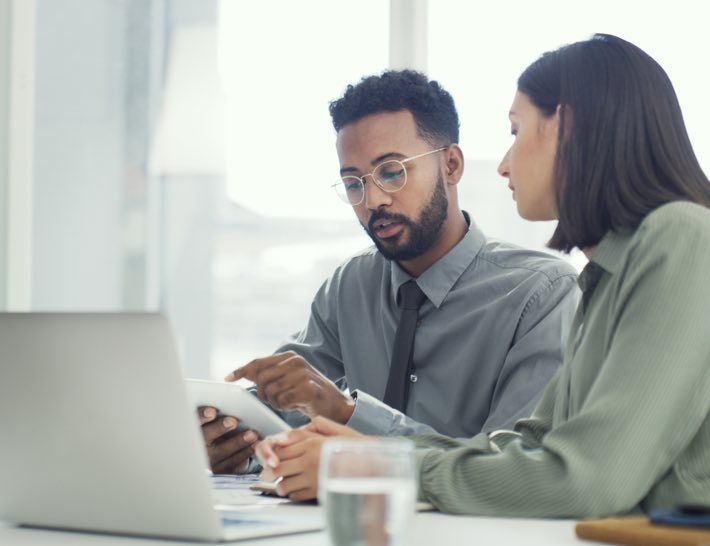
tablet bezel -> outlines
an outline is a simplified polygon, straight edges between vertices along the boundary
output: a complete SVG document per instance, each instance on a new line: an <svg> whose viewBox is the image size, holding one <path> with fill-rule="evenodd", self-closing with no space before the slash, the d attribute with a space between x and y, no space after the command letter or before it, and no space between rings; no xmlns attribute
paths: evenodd
<svg viewBox="0 0 710 546"><path fill-rule="evenodd" d="M284 421L268 406L240 385L233 383L186 378L185 382L189 399L196 408L203 406L211 406L216 408L221 415L235 416L239 422L239 429L251 429L256 431L262 438L275 433L291 430L291 426Z"/></svg>

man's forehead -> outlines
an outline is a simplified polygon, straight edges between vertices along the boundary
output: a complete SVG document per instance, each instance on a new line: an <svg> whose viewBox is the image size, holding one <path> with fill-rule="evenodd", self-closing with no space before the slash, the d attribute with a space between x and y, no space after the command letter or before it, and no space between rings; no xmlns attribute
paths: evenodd
<svg viewBox="0 0 710 546"><path fill-rule="evenodd" d="M395 151L404 151L412 146L414 142L421 139L417 132L412 114L408 111L400 111L396 112L384 112L370 115L342 127L336 138L336 147L338 154L342 161L344 155L357 154L368 154L373 159L379 155Z"/></svg>

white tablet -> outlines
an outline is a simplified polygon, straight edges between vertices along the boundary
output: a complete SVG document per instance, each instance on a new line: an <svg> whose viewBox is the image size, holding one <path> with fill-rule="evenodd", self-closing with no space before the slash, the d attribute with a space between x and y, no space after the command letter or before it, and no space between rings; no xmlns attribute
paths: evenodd
<svg viewBox="0 0 710 546"><path fill-rule="evenodd" d="M262 437L292 429L289 425L284 421L271 409L254 395L236 383L232 383L192 379L185 379L189 399L196 408L203 406L211 406L218 409L220 415L228 415L236 417L240 423L238 429L253 429Z"/></svg>

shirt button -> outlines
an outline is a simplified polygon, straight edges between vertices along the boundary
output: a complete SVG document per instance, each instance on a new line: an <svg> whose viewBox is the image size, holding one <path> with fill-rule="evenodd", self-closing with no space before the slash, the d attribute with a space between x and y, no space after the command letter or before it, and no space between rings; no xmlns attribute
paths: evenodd
<svg viewBox="0 0 710 546"><path fill-rule="evenodd" d="M414 383L418 381L418 379L417 375L413 374L411 374L409 378L410 380L410 382Z"/></svg>
<svg viewBox="0 0 710 546"><path fill-rule="evenodd" d="M421 325L422 321L423 320L419 319L416 321L416 325L417 327Z"/></svg>

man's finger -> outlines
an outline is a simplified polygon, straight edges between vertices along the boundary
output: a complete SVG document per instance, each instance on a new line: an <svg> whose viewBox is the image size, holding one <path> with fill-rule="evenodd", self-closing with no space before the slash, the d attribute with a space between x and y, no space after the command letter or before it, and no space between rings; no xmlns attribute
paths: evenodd
<svg viewBox="0 0 710 546"><path fill-rule="evenodd" d="M218 413L217 409L213 407L207 406L203 406L198 408L198 415L201 426L212 421L217 417Z"/></svg>
<svg viewBox="0 0 710 546"><path fill-rule="evenodd" d="M272 389L270 393L268 389L266 392L266 398L269 404L274 408L280 410L300 410L307 414L311 413L306 409L309 407L308 402L313 398L311 389L306 385L300 385L294 385L279 391Z"/></svg>
<svg viewBox="0 0 710 546"><path fill-rule="evenodd" d="M251 363L236 369L229 373L224 379L228 382L233 382L243 378L246 378L252 381L255 374L255 370L256 366L254 362Z"/></svg>
<svg viewBox="0 0 710 546"><path fill-rule="evenodd" d="M245 378L251 381L255 381L258 374L262 368L272 365L270 362L271 357L267 357L253 360L247 364L236 369L226 376L225 377L225 381L232 382L240 379Z"/></svg>
<svg viewBox="0 0 710 546"><path fill-rule="evenodd" d="M250 459L254 452L253 444L250 444L216 464L211 466L214 473L227 474L237 474L245 472L249 464Z"/></svg>
<svg viewBox="0 0 710 546"><path fill-rule="evenodd" d="M274 366L259 374L257 381L258 386L262 389L266 400L269 404L278 409L301 409L298 407L312 401L314 394L313 383L312 379L317 380L308 364L303 361L294 360L292 364L288 362L284 362L277 366Z"/></svg>
<svg viewBox="0 0 710 546"><path fill-rule="evenodd" d="M276 382L293 381L291 378L295 375L303 377L308 370L317 373L301 356L290 352L275 355L279 358L275 360L269 365L262 365L257 374L256 381L261 384L266 385Z"/></svg>
<svg viewBox="0 0 710 546"><path fill-rule="evenodd" d="M226 438L214 444L208 448L208 454L210 461L212 467L230 458L235 454L247 447L252 447L258 440L258 436L256 432L251 430L247 430Z"/></svg>
<svg viewBox="0 0 710 546"><path fill-rule="evenodd" d="M244 366L236 369L230 373L225 377L225 381L232 382L240 379L245 378L251 381L256 381L259 374L265 369L275 365L285 359L291 358L296 354L291 351L283 353L279 353L266 357L253 360Z"/></svg>
<svg viewBox="0 0 710 546"><path fill-rule="evenodd" d="M214 444L226 434L236 429L238 425L238 421L235 417L227 416L218 419L203 425L202 426L202 431L205 442L208 448Z"/></svg>

